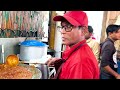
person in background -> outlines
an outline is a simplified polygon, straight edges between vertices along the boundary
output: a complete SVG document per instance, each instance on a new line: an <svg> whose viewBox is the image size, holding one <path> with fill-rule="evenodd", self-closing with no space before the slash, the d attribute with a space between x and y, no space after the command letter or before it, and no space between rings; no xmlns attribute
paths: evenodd
<svg viewBox="0 0 120 90"><path fill-rule="evenodd" d="M100 50L100 46L98 42L94 39L93 40L91 36L93 35L93 30L92 25L91 27L89 24L88 29L89 32L85 34L85 37L87 41L88 46L89 45L93 52L98 62L100 62L99 59Z"/></svg>
<svg viewBox="0 0 120 90"><path fill-rule="evenodd" d="M117 73L117 67L118 69L116 58L117 55L116 50L114 44L114 43L116 40L120 40L120 25L110 24L106 29L107 38L105 40L102 44L101 53L101 57L100 72L100 79L120 79L120 74Z"/></svg>
<svg viewBox="0 0 120 90"><path fill-rule="evenodd" d="M91 37L91 38L96 40L96 39L93 35L93 33Z"/></svg>
<svg viewBox="0 0 120 90"><path fill-rule="evenodd" d="M117 62L118 66L117 71L120 75L120 50L117 50Z"/></svg>
<svg viewBox="0 0 120 90"><path fill-rule="evenodd" d="M120 50L117 50L117 60L120 61Z"/></svg>
<svg viewBox="0 0 120 90"><path fill-rule="evenodd" d="M66 45L67 46L65 50L62 54L62 58L58 58L54 57L48 60L46 63L49 66L56 66L56 62L63 61L63 62L60 67L59 67L56 75L55 76L57 75L57 77L53 79L99 79L99 70L98 63L92 51L86 42L85 35L87 32L88 34L88 18L85 12L81 11L68 11L62 16L56 16L52 19L55 21L61 21L61 29L57 29L60 31L62 38L62 44Z"/></svg>

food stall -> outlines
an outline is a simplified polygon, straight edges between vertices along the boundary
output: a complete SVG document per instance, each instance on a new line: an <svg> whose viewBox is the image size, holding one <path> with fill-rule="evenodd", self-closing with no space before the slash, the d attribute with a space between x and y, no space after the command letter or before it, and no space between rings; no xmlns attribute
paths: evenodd
<svg viewBox="0 0 120 90"><path fill-rule="evenodd" d="M39 45L38 44L48 43L48 32L49 26L48 28L49 18L49 11L0 11L0 53L1 51L0 58L0 63L2 66L0 67L6 67L6 63L4 66L3 64L7 62L6 61L7 57L10 55L15 55L19 58L19 62L22 67L24 67L28 68L29 71L35 71L31 73L33 73L34 78L32 77L34 79L38 79L38 77L41 79L48 79L52 73L49 72L51 72L51 68L53 68L52 71L55 75L55 71L54 67L47 67L43 62L49 58L50 58L48 54L47 56L47 50L49 45L46 45L42 47ZM36 45L32 46L31 43L33 43L37 42ZM25 45L29 43L29 46ZM31 66L34 66L34 68L32 67L31 69ZM37 74L34 72L38 72ZM44 53L42 52L45 51ZM44 51L43 49L44 47Z"/></svg>

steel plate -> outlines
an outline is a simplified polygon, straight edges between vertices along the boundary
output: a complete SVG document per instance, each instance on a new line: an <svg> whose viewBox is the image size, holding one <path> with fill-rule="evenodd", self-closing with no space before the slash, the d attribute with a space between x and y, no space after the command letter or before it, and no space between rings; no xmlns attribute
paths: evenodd
<svg viewBox="0 0 120 90"><path fill-rule="evenodd" d="M28 68L28 70L32 72L33 74L32 79L41 79L42 77L42 72L37 68L36 67L25 64L19 64L19 66L22 66Z"/></svg>

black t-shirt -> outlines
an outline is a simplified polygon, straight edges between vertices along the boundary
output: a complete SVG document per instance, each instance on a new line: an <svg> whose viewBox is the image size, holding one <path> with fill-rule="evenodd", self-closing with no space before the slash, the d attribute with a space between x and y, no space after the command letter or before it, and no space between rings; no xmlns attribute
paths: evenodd
<svg viewBox="0 0 120 90"><path fill-rule="evenodd" d="M102 72L107 73L103 68L104 67L108 65L114 70L117 71L117 68L114 67L115 63L113 60L113 55L116 51L114 44L114 43L111 39L107 38L103 44L101 50L101 66L100 64L101 74ZM109 73L108 72L108 74L109 74Z"/></svg>

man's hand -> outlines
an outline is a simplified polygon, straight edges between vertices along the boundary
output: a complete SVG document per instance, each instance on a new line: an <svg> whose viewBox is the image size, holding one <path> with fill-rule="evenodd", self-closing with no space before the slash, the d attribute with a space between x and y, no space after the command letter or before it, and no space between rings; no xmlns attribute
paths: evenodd
<svg viewBox="0 0 120 90"><path fill-rule="evenodd" d="M44 64L47 64L47 66L54 66L54 62L61 59L62 58L52 58L48 59L48 61Z"/></svg>
<svg viewBox="0 0 120 90"><path fill-rule="evenodd" d="M120 79L120 74L116 76L116 79Z"/></svg>

